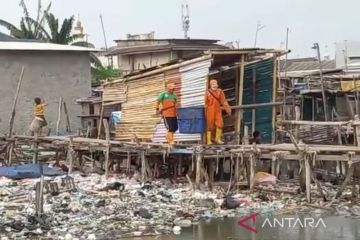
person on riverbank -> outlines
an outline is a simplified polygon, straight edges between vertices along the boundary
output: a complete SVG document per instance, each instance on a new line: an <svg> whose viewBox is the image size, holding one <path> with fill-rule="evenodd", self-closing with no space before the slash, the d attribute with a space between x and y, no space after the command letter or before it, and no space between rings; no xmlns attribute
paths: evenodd
<svg viewBox="0 0 360 240"><path fill-rule="evenodd" d="M214 79L210 81L210 88L206 91L205 98L205 113L207 128L207 135L206 133L207 144L212 144L212 134L215 130L215 144L225 144L222 140L223 128L223 122L222 111L221 107L223 106L227 114L231 116L231 109L225 97L223 90L218 87L218 81Z"/></svg>
<svg viewBox="0 0 360 240"><path fill-rule="evenodd" d="M178 98L175 93L175 84L171 83L168 83L166 87L166 91L160 93L157 100L156 108L156 112L158 115L161 114L164 120L164 123L167 129L166 139L169 144L174 144L174 135L175 133L178 129L177 112Z"/></svg>

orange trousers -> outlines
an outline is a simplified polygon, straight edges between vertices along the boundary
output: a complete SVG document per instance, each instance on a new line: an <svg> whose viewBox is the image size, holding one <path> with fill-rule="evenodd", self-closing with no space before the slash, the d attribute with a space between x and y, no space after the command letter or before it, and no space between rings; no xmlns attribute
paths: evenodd
<svg viewBox="0 0 360 240"><path fill-rule="evenodd" d="M205 109L205 113L207 126L207 131L212 131L218 128L222 129L224 124L223 123L222 112L221 108L213 105L214 106L210 106Z"/></svg>

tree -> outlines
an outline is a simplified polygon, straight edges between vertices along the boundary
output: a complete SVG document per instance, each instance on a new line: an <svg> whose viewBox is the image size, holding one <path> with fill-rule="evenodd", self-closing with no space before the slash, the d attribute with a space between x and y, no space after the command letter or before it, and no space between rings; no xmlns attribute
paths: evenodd
<svg viewBox="0 0 360 240"><path fill-rule="evenodd" d="M80 36L72 35L72 31L74 20L74 16L69 17L71 18L66 18L64 19L60 29L59 28L59 20L51 13L47 13L45 17L49 31L49 32L44 29L41 30L44 34L47 42L49 42L59 44L68 44L72 43L75 39L79 37Z"/></svg>
<svg viewBox="0 0 360 240"><path fill-rule="evenodd" d="M31 39L44 40L43 31L43 26L45 18L51 7L51 1L44 11L42 11L42 4L41 0L38 0L38 4L37 15L36 20L30 17L30 15L24 0L20 0L20 5L22 8L25 16L21 18L20 22L20 26L18 27L4 20L0 20L0 25L8 29L13 37L21 39Z"/></svg>
<svg viewBox="0 0 360 240"><path fill-rule="evenodd" d="M102 79L103 80L110 80L110 81L115 78L121 77L121 71L117 69L115 69L111 66L103 67L105 66L99 66L91 70L94 77L94 78L91 85L96 86L100 85Z"/></svg>

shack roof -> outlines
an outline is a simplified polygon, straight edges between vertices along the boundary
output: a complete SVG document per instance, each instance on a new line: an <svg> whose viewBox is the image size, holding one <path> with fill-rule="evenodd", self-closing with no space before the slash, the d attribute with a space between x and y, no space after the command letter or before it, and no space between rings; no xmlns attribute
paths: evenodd
<svg viewBox="0 0 360 240"><path fill-rule="evenodd" d="M95 52L99 51L98 49L82 47L78 46L64 45L51 43L37 42L8 41L0 41L0 50L11 51L66 51L87 52Z"/></svg>
<svg viewBox="0 0 360 240"><path fill-rule="evenodd" d="M174 51L205 51L211 49L228 49L227 47L219 44L217 44L218 40L200 39L147 39L143 40L119 40L115 41L120 45L115 47L107 53L108 56L115 55L126 55L141 54L153 52L164 52L173 50Z"/></svg>

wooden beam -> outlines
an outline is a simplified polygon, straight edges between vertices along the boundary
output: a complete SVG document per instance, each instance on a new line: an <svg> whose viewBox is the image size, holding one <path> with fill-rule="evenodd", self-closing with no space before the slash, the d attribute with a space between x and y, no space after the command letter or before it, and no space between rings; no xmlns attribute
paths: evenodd
<svg viewBox="0 0 360 240"><path fill-rule="evenodd" d="M292 125L302 125L319 126L340 126L349 124L351 122L346 121L330 122L329 120L328 122L322 121L310 121L292 120L281 120L279 123L283 125L287 124Z"/></svg>
<svg viewBox="0 0 360 240"><path fill-rule="evenodd" d="M261 103L251 104L241 105L231 106L231 109L246 109L259 108L273 106L283 105L285 103L281 102L271 102L267 103Z"/></svg>

